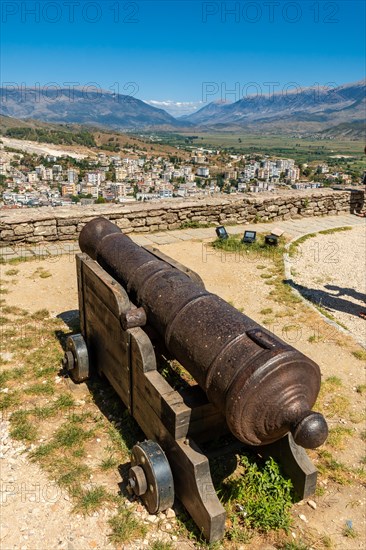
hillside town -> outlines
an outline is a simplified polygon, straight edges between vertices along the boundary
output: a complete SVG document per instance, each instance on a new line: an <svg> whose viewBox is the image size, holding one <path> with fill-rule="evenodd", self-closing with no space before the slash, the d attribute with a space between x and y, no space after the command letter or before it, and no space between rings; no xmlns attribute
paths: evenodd
<svg viewBox="0 0 366 550"><path fill-rule="evenodd" d="M316 188L338 184L349 185L355 182L353 177L345 172L333 171L326 163L296 164L295 159L277 158L257 154L237 155L218 150L195 149L184 155L177 149L177 155L154 156L142 151L126 156L101 152L97 155L74 158L68 154L36 154L14 149L1 144L0 171L1 207L21 207L60 206L112 202L123 203L127 202L190 198L225 194L272 192L290 188L297 189Z"/></svg>

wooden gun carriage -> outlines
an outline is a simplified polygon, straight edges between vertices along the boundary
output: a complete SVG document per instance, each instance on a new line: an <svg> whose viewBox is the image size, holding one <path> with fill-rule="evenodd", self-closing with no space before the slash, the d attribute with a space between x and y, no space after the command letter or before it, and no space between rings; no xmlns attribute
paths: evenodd
<svg viewBox="0 0 366 550"><path fill-rule="evenodd" d="M222 539L225 528L225 511L218 498L212 483L208 458L201 449L204 442L216 439L219 434L234 434L233 440L239 445L254 452L279 459L285 472L289 475L300 498L304 498L315 491L317 472L304 449L320 446L327 436L327 426L322 416L311 411L320 387L320 371L315 363L216 296L207 292L198 275L151 247L139 247L108 220L97 218L86 225L80 235L81 254L76 256L81 334L68 337L64 362L74 382L84 381L94 372L105 375L148 439L135 445L132 450L129 488L141 498L150 513L156 513L172 506L175 496L179 498L206 539L211 542ZM199 383L183 390L175 390L157 370L159 355L175 357ZM215 454L225 453L225 449L217 448Z"/></svg>

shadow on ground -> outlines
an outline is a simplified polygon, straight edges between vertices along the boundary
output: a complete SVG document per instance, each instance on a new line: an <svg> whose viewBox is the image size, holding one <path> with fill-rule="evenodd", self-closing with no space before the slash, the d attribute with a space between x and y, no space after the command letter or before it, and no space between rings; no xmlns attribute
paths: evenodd
<svg viewBox="0 0 366 550"><path fill-rule="evenodd" d="M342 312L356 317L360 317L360 313L365 314L366 312L366 295L350 288L342 288L335 285L325 285L325 289L329 289L329 292L321 289L309 288L294 282L291 278L285 281L285 282L300 293L304 298L318 306L323 308L331 313L334 311ZM340 296L348 296L357 300L365 302L365 306L363 307L353 301L344 299ZM331 293L333 291L338 292L338 294Z"/></svg>

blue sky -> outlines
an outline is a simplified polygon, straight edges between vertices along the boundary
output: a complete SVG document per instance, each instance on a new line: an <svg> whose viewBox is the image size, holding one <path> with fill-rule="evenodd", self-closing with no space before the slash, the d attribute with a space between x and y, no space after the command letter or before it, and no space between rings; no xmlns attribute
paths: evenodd
<svg viewBox="0 0 366 550"><path fill-rule="evenodd" d="M285 87L304 87L314 85L336 85L365 78L365 2L356 0L299 0L295 1L265 0L236 2L153 0L138 1L100 0L43 0L33 1L1 0L1 82L43 86L52 81L61 86L71 82L85 87L92 82L102 88L130 94L176 113L183 113L215 99L236 100L248 93L279 91Z"/></svg>

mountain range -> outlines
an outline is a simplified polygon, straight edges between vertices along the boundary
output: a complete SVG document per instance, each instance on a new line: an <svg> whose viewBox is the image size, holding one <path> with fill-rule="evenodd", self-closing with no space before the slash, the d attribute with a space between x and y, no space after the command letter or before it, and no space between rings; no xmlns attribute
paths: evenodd
<svg viewBox="0 0 366 550"><path fill-rule="evenodd" d="M116 130L163 130L172 131L197 129L197 131L222 131L279 134L287 133L304 135L322 133L329 138L334 134L360 140L365 134L366 96L366 81L362 80L334 88L311 87L300 90L244 98L232 103L212 102L195 112L176 119L166 112L134 97L102 91L85 91L81 89L51 89L41 91L28 88L20 90L14 89L0 88L0 114L21 119L32 119L57 123L73 123L104 127Z"/></svg>
<svg viewBox="0 0 366 550"><path fill-rule="evenodd" d="M106 91L62 88L50 88L46 90L31 88L16 89L0 88L0 114L20 119L34 119L52 123L72 123L99 126L118 130L154 127L165 128L180 128L188 124L177 120L165 111L149 105L142 101L129 95L114 94Z"/></svg>

